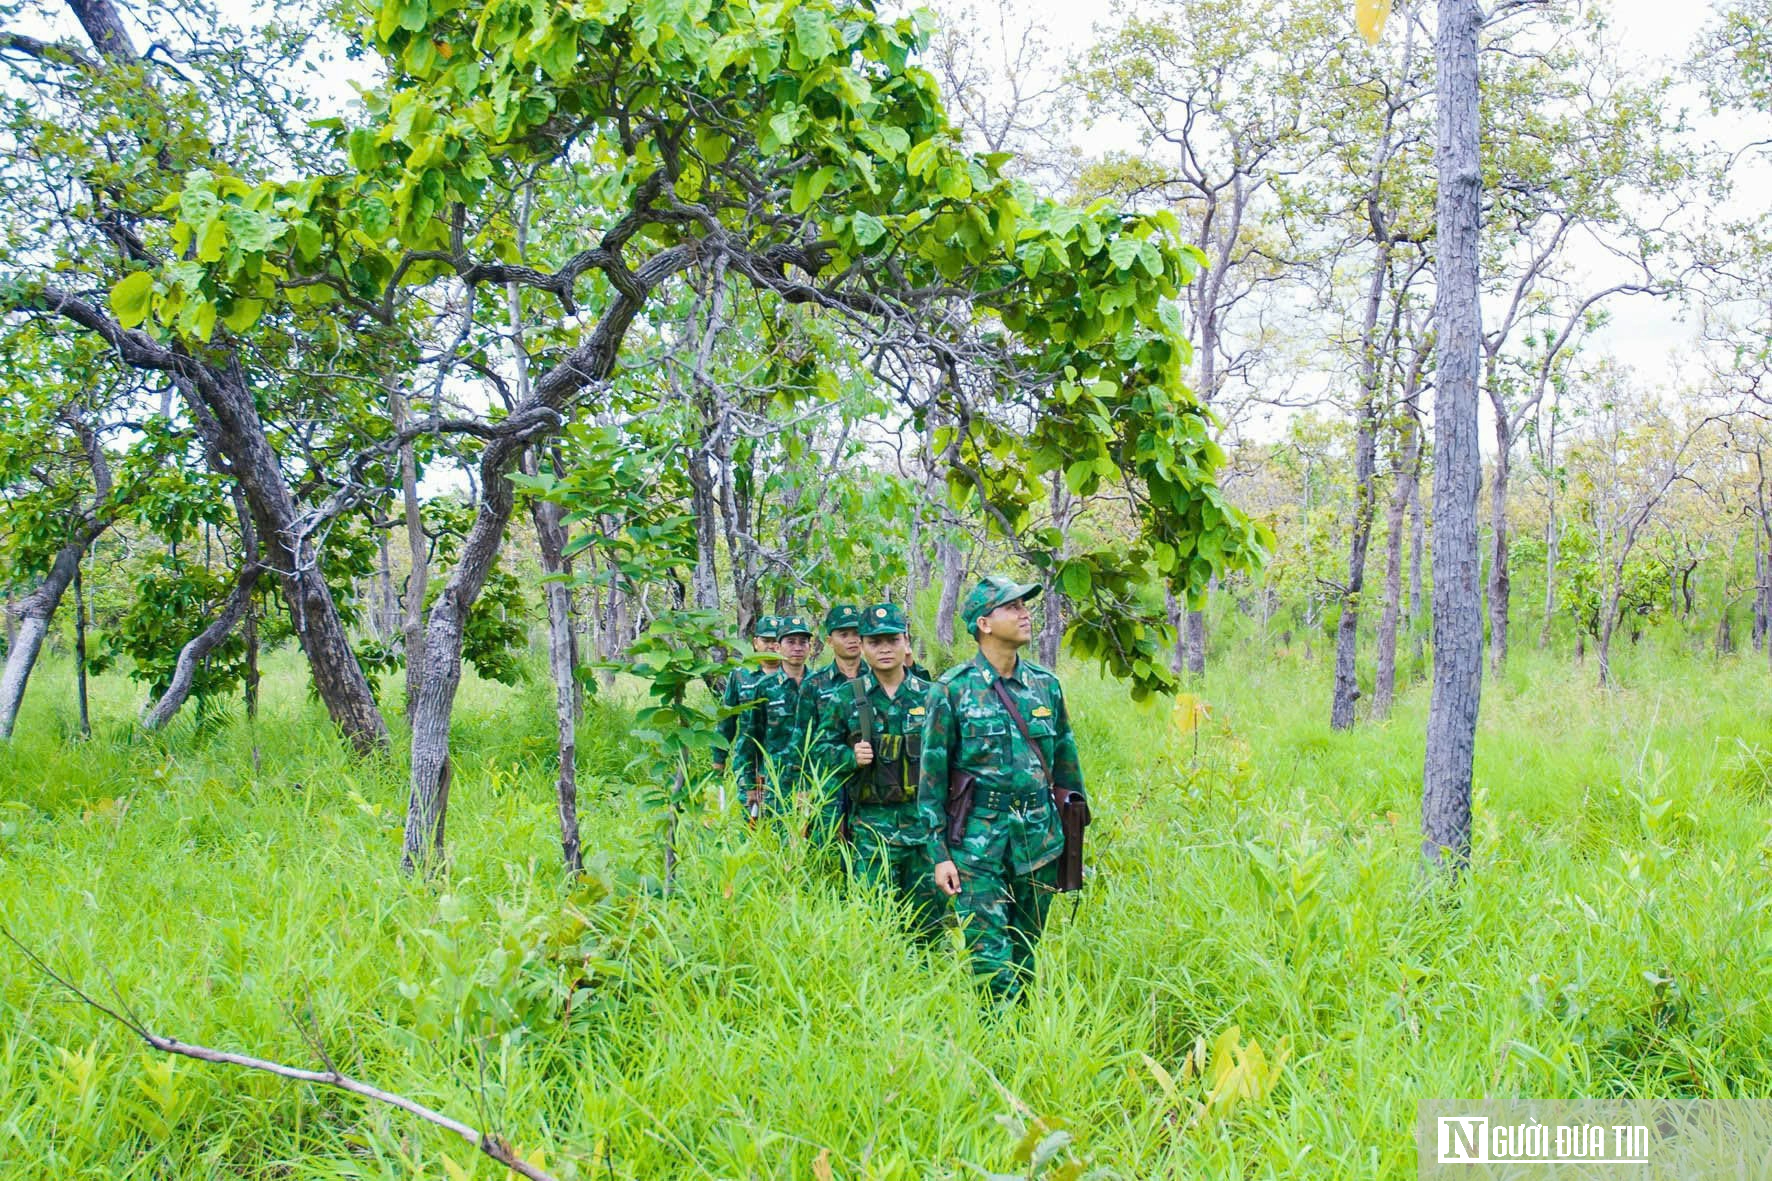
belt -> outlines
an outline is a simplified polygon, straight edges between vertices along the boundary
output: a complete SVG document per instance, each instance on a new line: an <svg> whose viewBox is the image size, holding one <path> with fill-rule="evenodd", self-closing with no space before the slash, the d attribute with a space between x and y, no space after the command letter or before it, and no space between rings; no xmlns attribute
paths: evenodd
<svg viewBox="0 0 1772 1181"><path fill-rule="evenodd" d="M1045 791L1023 792L1014 792L980 788L976 790L974 799L975 805L1000 810L1028 811L1038 807L1043 803L1050 801L1050 793Z"/></svg>

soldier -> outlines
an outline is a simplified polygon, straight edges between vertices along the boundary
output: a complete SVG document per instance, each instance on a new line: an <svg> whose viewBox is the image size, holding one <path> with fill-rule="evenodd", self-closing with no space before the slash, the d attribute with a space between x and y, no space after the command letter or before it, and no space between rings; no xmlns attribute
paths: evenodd
<svg viewBox="0 0 1772 1181"><path fill-rule="evenodd" d="M795 724L806 677L805 666L811 643L811 626L802 615L781 616L778 625L778 649L780 666L760 679L751 691L759 704L744 715L739 731L738 776L747 793L747 806L754 818L766 803L772 812L786 811L791 792L797 790L798 768L807 730ZM772 777L775 791L768 790Z"/></svg>
<svg viewBox="0 0 1772 1181"><path fill-rule="evenodd" d="M928 694L918 801L938 887L953 898L976 974L987 977L991 994L998 999L1018 999L1033 971L1034 955L1055 888L1064 837L1051 786L1082 793L1083 781L1060 685L1054 675L1017 654L1032 639L1028 602L1041 587L991 575L980 582L963 603L962 621L979 643L975 658L944 673ZM971 777L969 813L953 818L948 814L950 775Z"/></svg>
<svg viewBox="0 0 1772 1181"><path fill-rule="evenodd" d="M776 615L763 615L756 621L752 637L753 651L766 655L759 668L737 668L728 678L722 700L722 707L729 710L755 699L754 686L765 676L779 667L779 660L768 658L776 652L779 621ZM717 773L725 768L739 730L740 714L733 712L718 722L719 741L713 747L713 763Z"/></svg>
<svg viewBox="0 0 1772 1181"><path fill-rule="evenodd" d="M799 732L809 733L816 727L821 700L833 690L849 683L862 673L861 611L854 604L837 604L827 610L823 623L832 660L808 675L801 691L796 727ZM822 787L817 827L825 839L840 831L844 807L833 769L823 764L815 753L808 752L809 757L799 768L799 789L812 790Z"/></svg>
<svg viewBox="0 0 1772 1181"><path fill-rule="evenodd" d="M816 759L836 776L852 825L855 871L861 880L885 887L913 909L913 930L922 938L932 937L946 908L945 898L934 890L928 863L927 841L916 799L928 680L907 673L908 624L901 608L888 602L869 606L862 614L859 635L867 670L855 679L826 693L820 702L813 749Z"/></svg>

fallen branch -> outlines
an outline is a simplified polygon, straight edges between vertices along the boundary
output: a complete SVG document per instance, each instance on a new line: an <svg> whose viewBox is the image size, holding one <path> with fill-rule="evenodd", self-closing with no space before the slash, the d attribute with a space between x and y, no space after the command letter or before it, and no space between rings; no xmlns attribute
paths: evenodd
<svg viewBox="0 0 1772 1181"><path fill-rule="evenodd" d="M238 1066L295 1080L329 1086L399 1109L454 1134L491 1159L531 1181L559 1181L553 1175L521 1158L513 1147L498 1136L479 1130L394 1092L387 1091L341 1073L328 1061L326 1070L316 1071L293 1067L270 1060L214 1049L157 1034L149 1030L121 997L117 997L121 1012L102 1003L54 970L1 924L0 935L17 948L33 966L70 992L82 1002L119 1023L158 1051L206 1062Z"/></svg>

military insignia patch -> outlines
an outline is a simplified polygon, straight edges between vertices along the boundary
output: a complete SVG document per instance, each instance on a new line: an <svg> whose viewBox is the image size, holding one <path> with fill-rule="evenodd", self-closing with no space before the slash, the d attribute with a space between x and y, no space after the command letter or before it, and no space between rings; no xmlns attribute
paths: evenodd
<svg viewBox="0 0 1772 1181"><path fill-rule="evenodd" d="M1032 712L1032 716L1038 718L1043 718L1051 716L1052 712L1050 708L1043 706L1035 708Z"/></svg>
<svg viewBox="0 0 1772 1181"><path fill-rule="evenodd" d="M908 715L916 716L925 714L925 708L921 706L915 706L908 710Z"/></svg>

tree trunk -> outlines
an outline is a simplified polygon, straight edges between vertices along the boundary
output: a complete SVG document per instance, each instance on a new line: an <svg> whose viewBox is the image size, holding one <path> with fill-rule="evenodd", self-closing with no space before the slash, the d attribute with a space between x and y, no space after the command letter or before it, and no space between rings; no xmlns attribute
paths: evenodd
<svg viewBox="0 0 1772 1181"><path fill-rule="evenodd" d="M423 527L422 510L417 491L416 456L410 441L399 449L403 513L409 550L410 568L406 584L402 631L405 666L406 712L410 722L417 697L418 681L424 667L425 622L424 612L429 580L429 543ZM388 381L388 397L392 426L397 433L406 429L409 415L409 403L396 380Z"/></svg>
<svg viewBox="0 0 1772 1181"><path fill-rule="evenodd" d="M1423 461L1421 452L1425 450L1418 437L1418 473L1412 493L1410 516L1410 576L1408 620L1412 639L1412 663L1418 670L1424 658L1424 638L1426 631L1423 618L1424 600L1425 507L1423 501L1419 471Z"/></svg>
<svg viewBox="0 0 1772 1181"><path fill-rule="evenodd" d="M1429 864L1456 871L1469 864L1472 772L1481 682L1481 602L1478 569L1477 501L1481 482L1477 415L1480 337L1478 249L1482 196L1479 150L1478 35L1482 16L1476 0L1438 0L1437 62L1438 120L1437 274L1436 313L1439 352L1435 406L1435 515L1433 560L1433 681L1424 760L1422 820L1424 856Z"/></svg>
<svg viewBox="0 0 1772 1181"><path fill-rule="evenodd" d="M387 528L377 528L378 556L378 586L380 593L379 609L373 613L377 638L385 641L395 634L399 627L399 615L397 598L393 588Z"/></svg>
<svg viewBox="0 0 1772 1181"><path fill-rule="evenodd" d="M1511 584L1509 568L1509 537L1506 510L1508 489L1511 478L1511 438L1504 420L1498 417L1495 429L1497 454L1490 492L1491 546L1488 588L1490 667L1496 675L1503 671L1507 657Z"/></svg>
<svg viewBox="0 0 1772 1181"><path fill-rule="evenodd" d="M86 632L86 614L82 575L77 563L72 583L75 601L75 659L78 719L81 737L89 739L91 735L88 696Z"/></svg>
<svg viewBox="0 0 1772 1181"><path fill-rule="evenodd" d="M576 758L577 684L574 669L570 593L564 581L556 580L565 575L566 565L563 554L568 539L559 504L537 498L531 502L531 511L538 538L544 581L543 587L548 609L548 642L549 664L555 687L558 757L559 761L556 796L564 865L569 876L582 872L582 863L577 811Z"/></svg>
<svg viewBox="0 0 1772 1181"><path fill-rule="evenodd" d="M940 567L941 587L936 616L936 630L938 641L950 651L956 643L956 613L960 600L964 575L964 556L957 541L946 531L937 545L937 554Z"/></svg>
<svg viewBox="0 0 1772 1181"><path fill-rule="evenodd" d="M449 741L452 708L460 680L462 636L467 617L497 557L514 505L514 489L506 473L536 436L558 429L573 398L586 387L605 380L614 369L626 331L652 287L688 263L687 256L679 255L644 269L616 294L588 339L535 381L532 393L505 422L528 416L529 430L502 435L487 445L481 456L481 498L456 564L430 612L425 637L425 664L412 714L411 791L403 841L403 867L443 868L448 792L452 776Z"/></svg>
<svg viewBox="0 0 1772 1181"><path fill-rule="evenodd" d="M249 596L243 625L246 650L243 694L247 718L255 721L258 714L260 689L259 648L259 636L257 624L257 615ZM255 769L257 760L257 746L255 737L254 748Z"/></svg>
<svg viewBox="0 0 1772 1181"><path fill-rule="evenodd" d="M1181 659L1184 670L1191 677L1198 678L1204 675L1206 662L1207 634L1204 610L1190 610L1186 612L1180 640L1181 644Z"/></svg>
<svg viewBox="0 0 1772 1181"><path fill-rule="evenodd" d="M1330 725L1335 730L1351 729L1355 720L1355 705L1360 695L1357 679L1357 645L1361 600L1376 497L1375 476L1379 411L1378 324L1384 291L1390 271L1389 243L1380 243L1367 295L1362 337L1361 392L1356 412L1356 430L1354 448L1354 512L1350 530L1347 574L1337 626Z"/></svg>
<svg viewBox="0 0 1772 1181"><path fill-rule="evenodd" d="M27 683L48 631L51 619L76 575L85 551L99 531L97 527L89 526L59 550L43 583L14 605L12 610L19 623L17 637L8 650L4 670L0 675L0 741L11 738Z"/></svg>
<svg viewBox="0 0 1772 1181"><path fill-rule="evenodd" d="M1598 682L1601 688L1608 688L1614 683L1610 660L1610 648L1618 617L1618 605L1619 587L1622 577L1622 563L1613 573L1613 580L1606 590L1602 610L1601 628L1596 647L1598 671Z"/></svg>
<svg viewBox="0 0 1772 1181"><path fill-rule="evenodd" d="M1375 680L1371 714L1374 721L1388 718L1394 701L1397 636L1402 613L1403 542L1406 513L1416 493L1420 459L1420 435L1412 404L1408 405L1402 424L1402 453L1387 511L1386 562L1382 609L1377 635Z"/></svg>

